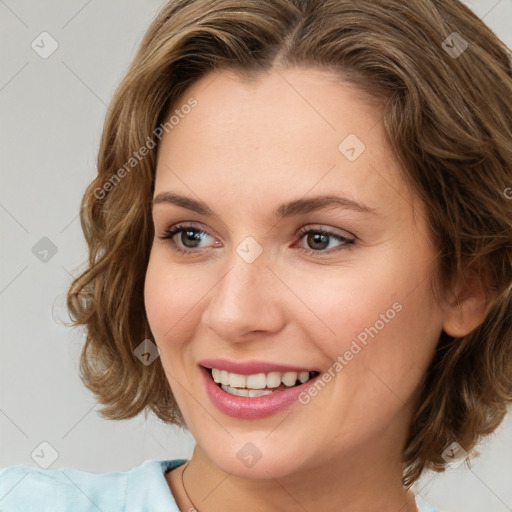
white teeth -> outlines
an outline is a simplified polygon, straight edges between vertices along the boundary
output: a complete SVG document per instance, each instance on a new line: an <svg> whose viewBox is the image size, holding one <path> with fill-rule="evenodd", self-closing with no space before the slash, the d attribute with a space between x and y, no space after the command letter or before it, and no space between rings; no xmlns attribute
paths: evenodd
<svg viewBox="0 0 512 512"><path fill-rule="evenodd" d="M307 382L309 380L310 376L310 372L305 371L300 373L299 373L298 377L300 382L303 383Z"/></svg>
<svg viewBox="0 0 512 512"><path fill-rule="evenodd" d="M221 381L221 377L220 379L221 372L219 369L213 368L212 369L211 368L213 380L217 383L220 383Z"/></svg>
<svg viewBox="0 0 512 512"><path fill-rule="evenodd" d="M236 373L225 372L228 374L227 377L228 382L224 379L221 380L226 384L229 384L229 386L239 388L243 388L247 387L246 384L247 379L245 375L235 374Z"/></svg>
<svg viewBox="0 0 512 512"><path fill-rule="evenodd" d="M272 394L272 391L268 390L250 389L239 389L224 385L221 385L222 389L227 392L233 395L245 397L256 397L265 395Z"/></svg>
<svg viewBox="0 0 512 512"><path fill-rule="evenodd" d="M282 379L283 384L287 386L294 386L298 378L298 376L297 372L287 372L283 374Z"/></svg>
<svg viewBox="0 0 512 512"><path fill-rule="evenodd" d="M278 388L281 383L281 373L279 372L271 372L266 375L266 379L267 387L270 388Z"/></svg>
<svg viewBox="0 0 512 512"><path fill-rule="evenodd" d="M255 374L247 376L245 386L237 386L240 387L245 387L253 389L264 389L266 386L266 375L263 373L258 373L260 374ZM234 375L236 374L232 374L230 375Z"/></svg>
<svg viewBox="0 0 512 512"><path fill-rule="evenodd" d="M310 372L306 371L300 372L277 372L261 373L249 375L245 375L237 374L214 368L212 368L212 377L215 382L221 384L224 390L224 386L228 386L232 389L237 388L238 391L253 390L262 390L265 388L277 388L283 383L286 387L291 387L295 385L298 379L301 384L307 382L310 378ZM238 396L252 396L243 394ZM267 389L266 394L271 393ZM259 395L251 395L254 396L261 396Z"/></svg>
<svg viewBox="0 0 512 512"><path fill-rule="evenodd" d="M220 370L220 374L219 375L220 381L225 383L228 384L229 384L229 374L228 372L224 370Z"/></svg>

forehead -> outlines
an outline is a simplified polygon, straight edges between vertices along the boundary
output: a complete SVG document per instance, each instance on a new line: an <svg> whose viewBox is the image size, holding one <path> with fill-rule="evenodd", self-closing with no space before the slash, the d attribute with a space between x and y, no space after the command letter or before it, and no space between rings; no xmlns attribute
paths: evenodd
<svg viewBox="0 0 512 512"><path fill-rule="evenodd" d="M356 86L342 81L330 72L316 69L291 68L283 70L273 70L249 82L231 71L211 72L190 86L174 104L171 113L179 114L179 120L164 136L159 148L155 192L173 189L207 197L215 190L226 198L235 190L238 202L255 205L260 198L266 201L274 197L280 203L285 195L293 198L310 194L340 193L364 201L369 207L378 208L385 204L402 208L411 206L413 199L399 175L397 163L387 141L382 122L383 111L367 100ZM179 110L192 98L198 103L193 109Z"/></svg>

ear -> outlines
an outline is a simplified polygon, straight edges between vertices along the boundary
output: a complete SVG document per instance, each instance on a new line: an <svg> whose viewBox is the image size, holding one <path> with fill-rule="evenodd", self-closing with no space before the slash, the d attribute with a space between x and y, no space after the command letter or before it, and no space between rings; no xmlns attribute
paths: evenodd
<svg viewBox="0 0 512 512"><path fill-rule="evenodd" d="M485 319L489 310L492 306L494 297L490 297L491 288L485 289L485 284L482 276L478 276L473 272L469 271L465 275L461 275L456 282L451 294L446 300L444 309L445 313L443 325L443 330L449 335L456 338L464 336L468 334L479 326Z"/></svg>

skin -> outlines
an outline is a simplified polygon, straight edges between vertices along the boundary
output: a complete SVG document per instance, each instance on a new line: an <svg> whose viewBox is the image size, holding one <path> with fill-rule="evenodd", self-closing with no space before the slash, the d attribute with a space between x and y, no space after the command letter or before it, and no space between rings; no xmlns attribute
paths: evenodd
<svg viewBox="0 0 512 512"><path fill-rule="evenodd" d="M193 84L176 104L180 106L193 96L199 104L164 137L159 148L154 195L170 191L205 201L215 213L211 218L173 204L156 204L153 209L155 235L145 282L146 312L169 384L197 444L185 475L185 486L199 512L236 511L410 512L417 510L412 494L401 485L401 456L419 389L442 329L455 333L470 328L462 309L453 302L433 303L430 285L437 252L429 240L424 205L406 188L384 134L381 110L364 98L357 89L324 70L290 68L271 71L249 83L231 72L213 72ZM266 418L246 420L224 415L209 400L196 364L206 357L283 362L327 371L364 329L374 325L397 302L403 307L306 406L296 402L289 408ZM373 214L339 207L326 209L277 220L270 213L282 202L322 194L337 194L360 202L375 210ZM177 254L169 240L160 240L166 229L179 222L192 222L204 239L193 246L182 232L174 237L175 246L195 251L192 255ZM350 246L329 237L323 246L306 235L295 236L304 225L356 239ZM165 475L181 511L192 507L181 486L182 466ZM337 147L350 134L356 134L367 148L355 161L349 161ZM248 235L254 238L264 251L250 264L236 253L236 248ZM261 451L261 459L249 469L238 459L237 452L250 441Z"/></svg>

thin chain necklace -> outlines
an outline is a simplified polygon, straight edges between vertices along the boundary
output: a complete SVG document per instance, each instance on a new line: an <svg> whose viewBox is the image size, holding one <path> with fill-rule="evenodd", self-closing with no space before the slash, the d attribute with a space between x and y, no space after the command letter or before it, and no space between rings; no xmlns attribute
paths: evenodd
<svg viewBox="0 0 512 512"><path fill-rule="evenodd" d="M184 480L184 474L190 462L191 461L188 461L185 466L185 467L182 472L181 477L182 486L185 493L190 503L192 504L194 511L199 512L199 511L191 499L185 487Z"/></svg>
<svg viewBox="0 0 512 512"><path fill-rule="evenodd" d="M195 505L191 499L185 487L184 480L184 474L190 462L191 461L187 461L181 475L181 480L183 489L189 501L192 505L194 511L196 512L200 512ZM416 503L415 502L415 507L417 511L419 510ZM190 509L189 511L186 512L190 512Z"/></svg>

